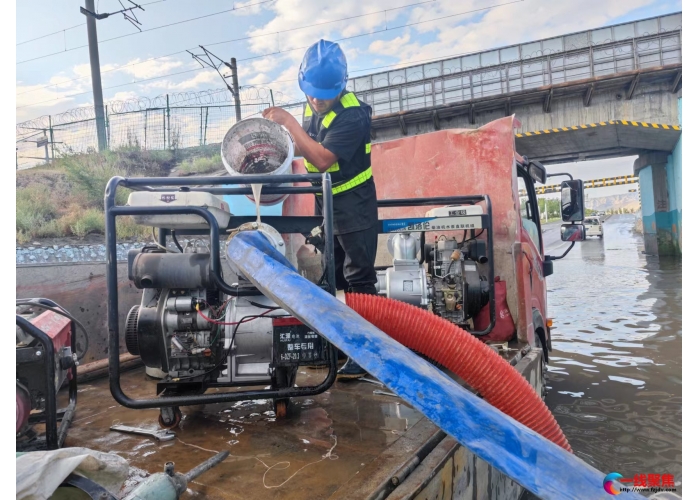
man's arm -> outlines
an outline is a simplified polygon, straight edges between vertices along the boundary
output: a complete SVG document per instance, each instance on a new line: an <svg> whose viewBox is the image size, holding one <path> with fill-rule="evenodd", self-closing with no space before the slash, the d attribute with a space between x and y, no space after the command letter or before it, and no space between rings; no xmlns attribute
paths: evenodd
<svg viewBox="0 0 700 500"><path fill-rule="evenodd" d="M284 109L277 107L272 107L263 111L263 117L271 120L281 125L285 126L290 133L295 143L295 154L302 156L317 168L320 172L324 172L334 164L339 158L313 139L307 134L293 116Z"/></svg>

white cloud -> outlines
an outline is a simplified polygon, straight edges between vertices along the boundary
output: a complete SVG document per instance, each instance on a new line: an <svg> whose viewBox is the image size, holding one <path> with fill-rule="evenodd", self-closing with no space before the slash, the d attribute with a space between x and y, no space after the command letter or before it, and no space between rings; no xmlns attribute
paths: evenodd
<svg viewBox="0 0 700 500"><path fill-rule="evenodd" d="M132 76L137 79L147 79L165 75L183 66L183 62L169 57L152 60L142 60L138 58L131 60L122 67L118 71Z"/></svg>
<svg viewBox="0 0 700 500"><path fill-rule="evenodd" d="M163 79L143 84L142 87L148 89L161 89L165 91L175 91L198 90L205 85L209 87L213 84L217 84L217 86L224 86L217 72L212 70L202 70L190 78L176 83L168 79Z"/></svg>
<svg viewBox="0 0 700 500"><path fill-rule="evenodd" d="M112 97L107 100L112 101L122 101L134 99L138 99L140 96L139 94L133 91L117 91Z"/></svg>
<svg viewBox="0 0 700 500"><path fill-rule="evenodd" d="M370 47L373 53L396 57L399 61L418 60L445 57L453 54L474 52L511 44L551 37L598 27L628 12L652 3L654 0L620 0L614 3L607 0L589 0L585 2L551 2L547 0L529 0L467 15L458 14L494 4L486 0L435 3L435 7L415 7L411 13L408 23L428 20L440 17L447 18L414 26L412 35L408 41L405 35L386 42L374 42ZM426 43L418 39L415 32L423 38L432 34L435 40Z"/></svg>
<svg viewBox="0 0 700 500"><path fill-rule="evenodd" d="M79 77L86 79L89 79L91 76L91 67L89 63L77 65L72 68L74 75L72 78ZM100 66L101 72L112 71L119 66L115 64L104 64Z"/></svg>

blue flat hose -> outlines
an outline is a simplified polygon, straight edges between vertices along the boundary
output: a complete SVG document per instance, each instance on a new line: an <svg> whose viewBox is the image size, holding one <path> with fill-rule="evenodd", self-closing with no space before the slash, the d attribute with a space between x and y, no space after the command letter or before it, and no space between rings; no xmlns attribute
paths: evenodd
<svg viewBox="0 0 700 500"><path fill-rule="evenodd" d="M604 474L490 405L456 383L439 370L384 333L351 309L300 275L288 261L257 231L240 232L228 243L227 256L245 276L265 295L323 336L353 359L360 360L362 367L476 455L542 499L607 499L611 497L603 488ZM620 494L619 499L645 498L636 493L626 492Z"/></svg>

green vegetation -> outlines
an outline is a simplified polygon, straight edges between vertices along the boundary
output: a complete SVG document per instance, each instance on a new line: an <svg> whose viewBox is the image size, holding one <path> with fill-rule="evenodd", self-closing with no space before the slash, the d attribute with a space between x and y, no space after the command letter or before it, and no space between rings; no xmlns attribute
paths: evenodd
<svg viewBox="0 0 700 500"><path fill-rule="evenodd" d="M561 216L559 212L560 210L560 200L557 198L548 199L550 198L538 198L538 209L541 217L549 222L560 220Z"/></svg>
<svg viewBox="0 0 700 500"><path fill-rule="evenodd" d="M224 169L220 154L216 154L210 157L202 157L192 158L183 162L178 165L178 171L180 175L201 174L209 173Z"/></svg>
<svg viewBox="0 0 700 500"><path fill-rule="evenodd" d="M223 168L219 155L213 155L216 145L188 150L145 151L134 147L129 147L101 153L67 154L46 165L16 172L16 241L22 245L36 239L47 238L73 237L84 238L90 233L103 234L105 225L103 206L105 186L111 177L168 176L175 167L180 174L206 174ZM119 239L150 238L150 229L135 224L131 218L118 218L117 223L117 235ZM129 191L119 187L116 198L119 205L125 204L128 198Z"/></svg>

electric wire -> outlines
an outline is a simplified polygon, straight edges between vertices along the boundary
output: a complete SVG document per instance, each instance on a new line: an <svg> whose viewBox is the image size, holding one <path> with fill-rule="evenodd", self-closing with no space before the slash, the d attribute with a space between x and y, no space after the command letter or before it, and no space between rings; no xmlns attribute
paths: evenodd
<svg viewBox="0 0 700 500"><path fill-rule="evenodd" d="M29 306L42 308L63 316L66 317L75 323L82 331L85 337L85 345L83 350L80 354L76 353L78 360L81 360L87 352L89 347L89 335L82 323L64 309L62 307L58 308L30 300L16 299L16 306Z"/></svg>
<svg viewBox="0 0 700 500"><path fill-rule="evenodd" d="M171 230L171 236L175 245L180 251L182 253L184 253L182 246L180 244L177 239L175 230Z"/></svg>
<svg viewBox="0 0 700 500"><path fill-rule="evenodd" d="M524 2L526 0L512 0L512 1L487 7L472 10L447 16L432 19L424 21L420 21L403 25L346 37L333 40L337 42L357 38L413 26L436 21L448 18L452 18L480 11L487 10L503 6ZM132 85L140 83L203 70L208 68L195 68L195 69L172 73L151 78L134 81L122 84L104 87L103 90ZM237 61L245 61L267 57L299 50L307 49L307 47L299 47L240 59ZM84 92L62 96L17 107L15 109L20 109L60 99L64 99L92 93L92 90ZM178 54L185 51L180 51L174 54ZM216 44L207 44L209 46Z"/></svg>
<svg viewBox="0 0 700 500"><path fill-rule="evenodd" d="M202 384L204 384L206 376L220 368L221 366L230 356L231 351L234 344L234 341L239 325L263 317L273 310L269 310L259 315L250 315L242 317L240 321L236 323L232 333L230 344L225 354L219 360L215 366L204 373L200 375L195 375L177 378L176 380L179 381L195 378L202 377Z"/></svg>
<svg viewBox="0 0 700 500"><path fill-rule="evenodd" d="M18 46L32 42L41 39L57 34L62 33L77 28L86 26L82 23L66 28L50 33L36 37L31 39L16 43L16 46ZM168 0L156 0L156 1L145 3L141 3L140 6L145 6L164 2ZM272 1L268 0L266 1Z"/></svg>
<svg viewBox="0 0 700 500"><path fill-rule="evenodd" d="M271 2L272 0L265 0L258 2L249 4L204 15L186 19L142 30L137 32L129 33L98 41L98 45L103 43L120 39L173 26L228 13L244 8ZM60 54L88 47L88 44L84 44L70 49L23 60L16 63L17 65ZM144 6L148 4L140 4Z"/></svg>

